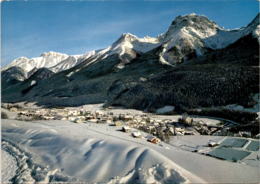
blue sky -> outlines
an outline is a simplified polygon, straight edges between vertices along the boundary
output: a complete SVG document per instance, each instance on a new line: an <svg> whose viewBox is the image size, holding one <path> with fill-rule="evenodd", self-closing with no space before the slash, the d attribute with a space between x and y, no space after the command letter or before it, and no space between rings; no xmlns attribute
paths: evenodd
<svg viewBox="0 0 260 184"><path fill-rule="evenodd" d="M256 15L259 11L257 0L196 0L148 1L139 1L135 0L121 1L29 1L25 2L17 1L1 2L2 20L2 37L1 62L3 66L20 56L35 57L46 51L55 51L70 54L81 54L94 49L98 49L106 47L115 41L122 33L129 32L140 37L147 36L156 36L161 33L165 32L170 24L176 16L191 13L195 13L205 15L220 25L226 28L237 28L248 24Z"/></svg>

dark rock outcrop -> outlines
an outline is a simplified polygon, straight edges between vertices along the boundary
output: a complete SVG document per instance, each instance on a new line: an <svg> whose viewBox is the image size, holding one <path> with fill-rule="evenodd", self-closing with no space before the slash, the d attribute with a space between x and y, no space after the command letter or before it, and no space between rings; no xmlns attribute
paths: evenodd
<svg viewBox="0 0 260 184"><path fill-rule="evenodd" d="M2 86L0 87L5 88L15 84L19 83L25 80L26 78L26 73L19 67L12 67L8 69L1 72L1 78Z"/></svg>

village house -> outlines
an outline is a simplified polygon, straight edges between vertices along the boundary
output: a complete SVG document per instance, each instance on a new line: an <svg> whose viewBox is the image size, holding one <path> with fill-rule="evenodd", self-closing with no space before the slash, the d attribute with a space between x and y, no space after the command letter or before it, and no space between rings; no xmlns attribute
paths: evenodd
<svg viewBox="0 0 260 184"><path fill-rule="evenodd" d="M89 114L85 116L85 119L88 120L95 119L96 118L93 114Z"/></svg>
<svg viewBox="0 0 260 184"><path fill-rule="evenodd" d="M106 123L111 124L113 123L113 121L109 119L108 120L107 118Z"/></svg>
<svg viewBox="0 0 260 184"><path fill-rule="evenodd" d="M74 122L77 123L81 123L85 122L85 117L83 116L79 116L75 118Z"/></svg>
<svg viewBox="0 0 260 184"><path fill-rule="evenodd" d="M54 117L53 116L49 116L43 115L43 118L46 120L54 120Z"/></svg>
<svg viewBox="0 0 260 184"><path fill-rule="evenodd" d="M12 112L17 112L19 110L15 107L11 107L10 110Z"/></svg>
<svg viewBox="0 0 260 184"><path fill-rule="evenodd" d="M160 139L154 136L150 137L146 140L149 142L156 144L160 143L162 141Z"/></svg>
<svg viewBox="0 0 260 184"><path fill-rule="evenodd" d="M93 123L97 123L98 121L98 119L91 119L89 120L88 121L88 122Z"/></svg>
<svg viewBox="0 0 260 184"><path fill-rule="evenodd" d="M77 117L73 116L69 116L68 119L70 121L74 122L75 121Z"/></svg>
<svg viewBox="0 0 260 184"><path fill-rule="evenodd" d="M104 115L104 113L105 112L99 110L95 111L95 115L98 116L96 117Z"/></svg>
<svg viewBox="0 0 260 184"><path fill-rule="evenodd" d="M131 115L125 115L124 120L127 121L133 120L134 117Z"/></svg>
<svg viewBox="0 0 260 184"><path fill-rule="evenodd" d="M133 132L132 131L132 136L135 138L141 138L142 136L141 132L137 131Z"/></svg>
<svg viewBox="0 0 260 184"><path fill-rule="evenodd" d="M57 112L57 116L58 115L65 117L69 115L68 113L69 112L64 110L62 111Z"/></svg>
<svg viewBox="0 0 260 184"><path fill-rule="evenodd" d="M132 129L128 126L123 126L122 129L123 132L130 132L131 130Z"/></svg>
<svg viewBox="0 0 260 184"><path fill-rule="evenodd" d="M193 119L189 117L187 113L185 113L181 116L183 117L179 119L179 122L184 123L190 125L192 125L193 121Z"/></svg>
<svg viewBox="0 0 260 184"><path fill-rule="evenodd" d="M108 123L107 122L107 120L103 118L100 119L96 122L102 124Z"/></svg>
<svg viewBox="0 0 260 184"><path fill-rule="evenodd" d="M116 126L122 126L123 124L123 122L121 121L115 121L113 125Z"/></svg>
<svg viewBox="0 0 260 184"><path fill-rule="evenodd" d="M219 145L220 144L214 141L209 140L211 141L208 142L208 146L211 147L215 147Z"/></svg>
<svg viewBox="0 0 260 184"><path fill-rule="evenodd" d="M68 113L69 116L76 116L80 115L80 112L76 110L69 110Z"/></svg>

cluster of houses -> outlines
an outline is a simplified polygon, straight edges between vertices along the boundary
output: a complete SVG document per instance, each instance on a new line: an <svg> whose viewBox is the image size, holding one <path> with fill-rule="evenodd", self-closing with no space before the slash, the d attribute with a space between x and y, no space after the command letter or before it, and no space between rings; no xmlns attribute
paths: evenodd
<svg viewBox="0 0 260 184"><path fill-rule="evenodd" d="M72 109L68 108L60 109L56 108L50 109L43 109L45 108L37 109L24 109L10 108L9 111L17 112L17 120L25 120L29 121L34 120L67 120L76 123L100 123L104 124L105 123L114 126L121 127L122 132L131 133L132 137L139 138L143 137L142 133L135 129L140 129L148 123L152 126L157 127L155 126L161 124L165 121L152 120L146 115L141 115L119 114L115 114L112 112L107 112L99 110L93 112L91 111L87 111L83 109ZM146 140L157 145L161 140L155 136L151 136Z"/></svg>
<svg viewBox="0 0 260 184"><path fill-rule="evenodd" d="M148 133L154 136L152 140L149 140L150 142L157 143L161 140L167 142L170 138L170 136L193 135L211 135L220 131L224 127L220 126L210 126L202 122L198 121L194 121L191 117L184 113L179 120L174 122L173 120L169 119L162 119L154 118L148 114L135 114L135 115L126 113L116 114L110 111L102 110L90 111L83 108L56 108L22 109L14 107L10 107L9 110L18 113L17 120L29 120L27 121L35 120L66 120L77 123L105 123L113 126L122 127L122 132L130 132L137 129ZM141 133L137 131L131 133L132 136L137 138L141 137Z"/></svg>
<svg viewBox="0 0 260 184"><path fill-rule="evenodd" d="M207 134L208 129L203 126L198 126L199 124L193 121L194 120L185 114L178 122L174 122L169 119L161 119L153 118L148 114L140 114L136 115L128 114L115 114L112 112L100 110L92 111L88 111L83 108L55 108L49 109L45 108L37 109L23 109L11 108L8 110L18 112L17 120L66 120L77 123L85 123L89 122L96 123L106 123L113 126L123 127L122 130L124 132L129 132L132 128L141 130L148 133L160 138L162 141L168 140L170 136L179 135L197 135L204 131L204 134ZM137 138L140 137L139 133L134 132L136 133L132 133L132 136ZM150 142L160 142L156 139Z"/></svg>

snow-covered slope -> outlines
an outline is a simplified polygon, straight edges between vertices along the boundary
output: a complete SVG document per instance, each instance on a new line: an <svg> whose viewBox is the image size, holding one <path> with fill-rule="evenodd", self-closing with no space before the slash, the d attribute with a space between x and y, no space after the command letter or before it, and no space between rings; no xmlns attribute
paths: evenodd
<svg viewBox="0 0 260 184"><path fill-rule="evenodd" d="M60 62L54 66L49 68L51 70L56 73L61 71L69 69L77 65L86 59L87 59L96 53L94 52L96 51L92 51L90 52L89 52L83 55L72 55L68 57L64 60Z"/></svg>
<svg viewBox="0 0 260 184"><path fill-rule="evenodd" d="M132 49L136 52L141 54L151 50L160 45L160 42L158 38L149 37L139 38L136 36L130 33L125 33L121 35L121 36L117 41L113 43L111 47L111 51L118 53L121 55L122 55L125 53L125 49L128 48L128 49Z"/></svg>
<svg viewBox="0 0 260 184"><path fill-rule="evenodd" d="M213 35L209 37L204 38L205 45L210 48L215 49L220 49L225 47L233 43L242 37L252 33L255 38L259 39L259 34L257 33L259 29L259 13L256 17L248 26L240 28L241 29L228 30L222 29L224 28L217 27L216 33Z"/></svg>
<svg viewBox="0 0 260 184"><path fill-rule="evenodd" d="M122 62L118 64L117 68L123 68L124 66L124 64L129 63L132 59L136 58L138 54L141 54L149 51L157 47L161 44L158 38L154 38L150 37L139 38L136 36L132 34L128 33L124 33L117 41L112 44L108 53L111 55L112 54L119 54L119 57Z"/></svg>

